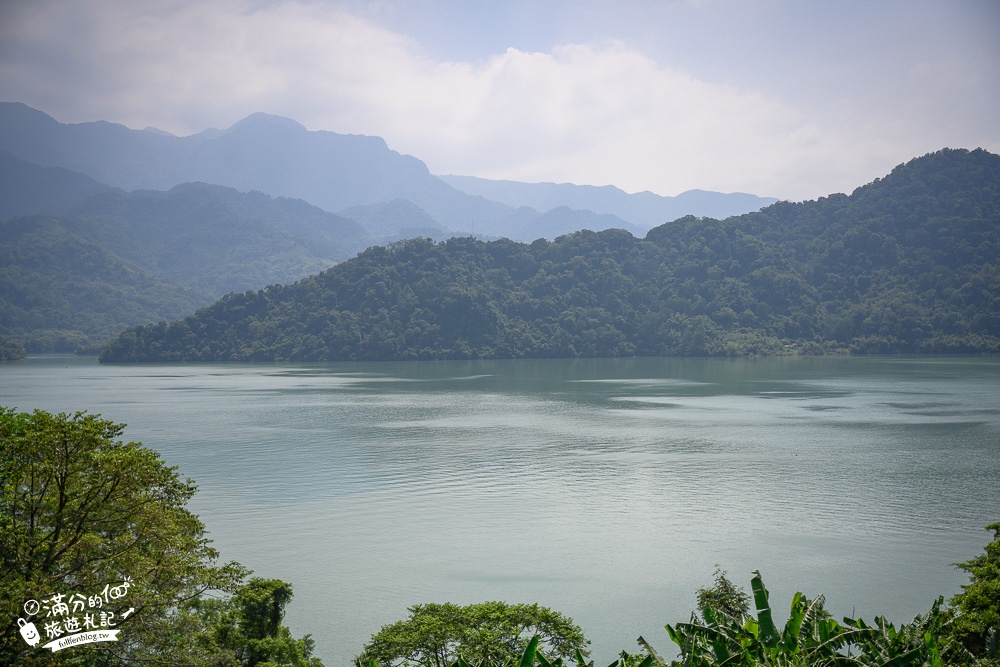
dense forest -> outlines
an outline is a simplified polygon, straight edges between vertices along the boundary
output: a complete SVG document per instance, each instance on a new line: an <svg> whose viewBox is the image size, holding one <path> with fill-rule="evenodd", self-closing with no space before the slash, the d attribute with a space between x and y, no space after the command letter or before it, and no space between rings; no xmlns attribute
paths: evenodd
<svg viewBox="0 0 1000 667"><path fill-rule="evenodd" d="M164 318L175 319L211 303L228 292L296 280L329 267L368 246L364 230L354 222L296 200L279 199L201 183L189 183L165 192L143 191L104 191L91 194L62 212L18 217L0 222L0 335L19 341L32 352L69 351L92 346L95 350L127 326ZM46 199L70 180L67 172L58 179L35 183L27 200ZM18 163L14 173L26 166Z"/></svg>
<svg viewBox="0 0 1000 667"><path fill-rule="evenodd" d="M84 238L72 222L50 216L33 216L0 222L0 235L5 240L0 246L0 338L7 338L33 352L68 351L97 346L131 323L167 316L179 317L211 301L207 295L169 283L139 265L125 260L108 248Z"/></svg>
<svg viewBox="0 0 1000 667"><path fill-rule="evenodd" d="M749 355L789 353L992 352L1000 350L1000 157L981 150L945 150L915 159L849 195L840 194L802 203L779 202L761 211L723 220L687 217L654 228L641 240L623 230L585 231L530 244L457 238L439 243L420 238L372 248L324 272L290 285L232 294L184 319L128 328L102 351L102 361L346 360L663 355Z"/></svg>

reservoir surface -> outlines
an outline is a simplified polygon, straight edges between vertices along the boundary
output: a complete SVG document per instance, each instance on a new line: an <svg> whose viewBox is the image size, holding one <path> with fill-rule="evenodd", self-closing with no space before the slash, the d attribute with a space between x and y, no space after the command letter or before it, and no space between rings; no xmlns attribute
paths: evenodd
<svg viewBox="0 0 1000 667"><path fill-rule="evenodd" d="M835 617L885 615L898 623L928 610L937 595L952 596L967 578L951 564L975 557L992 536L983 526L1000 518L1000 359L989 357L797 357L762 359L648 359L217 365L101 365L89 357L41 356L0 366L0 406L58 412L88 411L127 425L125 438L141 441L199 484L190 508L202 518L223 559L239 561L264 577L288 580L296 593L285 618L296 637L309 633L327 667L346 667L378 628L407 616L407 607L423 602L537 602L573 617L591 640L596 665L608 664L623 649L635 652L639 634L667 656L676 654L663 625L689 620L698 587L711 586L717 565L748 590L752 570L761 571L777 615L783 616L795 591L824 596Z"/></svg>

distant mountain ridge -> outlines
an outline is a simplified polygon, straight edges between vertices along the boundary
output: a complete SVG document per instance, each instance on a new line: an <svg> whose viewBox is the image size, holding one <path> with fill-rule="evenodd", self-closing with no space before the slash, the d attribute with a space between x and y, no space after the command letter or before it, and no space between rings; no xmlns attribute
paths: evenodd
<svg viewBox="0 0 1000 667"><path fill-rule="evenodd" d="M43 167L23 161L5 151L0 151L0 220L29 215L46 214L66 214L92 195L120 190L98 182L83 174L61 167Z"/></svg>
<svg viewBox="0 0 1000 667"><path fill-rule="evenodd" d="M332 213L353 207L379 205L396 200L411 201L452 235L473 233L489 238L505 237L534 241L532 219L561 206L570 209L557 215L560 224L546 223L551 234L569 233L588 225L603 224L641 231L668 220L648 211L649 206L619 206L619 211L590 209L580 197L588 189L562 190L569 198L549 197L542 208L505 203L462 190L431 174L420 159L391 150L380 137L339 134L327 131L310 131L294 120L261 113L253 114L224 130L208 130L186 137L176 137L155 129L135 130L104 121L66 125L21 103L0 103L0 149L26 162L43 167L59 167L84 174L97 182L130 191L135 189L166 190L185 182L203 182L231 187L244 192L256 190L272 196L300 199ZM720 202L692 198L665 212L675 217L686 214L718 215ZM730 211L743 212L760 208L766 200L746 199L746 195L716 195L731 204ZM636 203L649 199L643 195L625 195Z"/></svg>
<svg viewBox="0 0 1000 667"><path fill-rule="evenodd" d="M441 179L459 190L516 207L526 206L543 212L562 206L604 214L610 214L631 222L635 226L647 229L687 215L720 219L761 209L778 201L776 198L740 193L725 194L700 190L690 190L674 197L661 196L647 191L630 194L614 186L594 186L565 183L527 183L505 180L492 180L468 176L440 175Z"/></svg>

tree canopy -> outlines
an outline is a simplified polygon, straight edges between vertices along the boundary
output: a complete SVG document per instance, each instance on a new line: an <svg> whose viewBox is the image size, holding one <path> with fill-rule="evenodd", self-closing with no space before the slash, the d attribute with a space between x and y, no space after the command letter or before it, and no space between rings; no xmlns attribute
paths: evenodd
<svg viewBox="0 0 1000 667"><path fill-rule="evenodd" d="M249 572L236 562L220 562L199 518L185 507L197 488L142 443L121 441L124 426L89 414L20 413L0 407L0 609L7 620L0 624L0 664L66 664L119 665L161 660L176 664L256 665L266 659L300 655L302 660L283 659L273 664L307 665L312 642L292 639L280 622L283 609L292 596L287 583L253 579L246 583ZM18 619L34 622L42 644L89 629L119 629L119 640L53 652L28 645L20 634ZM208 594L226 596L219 600L203 598Z"/></svg>
<svg viewBox="0 0 1000 667"><path fill-rule="evenodd" d="M433 603L411 606L409 618L384 627L372 637L356 661L359 666L373 664L379 667L398 667L402 665L418 665L422 667L449 667L460 657L471 664L502 664L522 654L534 634L539 637L538 649L551 657L573 658L578 652L587 656L587 641L579 627L560 613L536 604L511 604L493 601L463 606Z"/></svg>
<svg viewBox="0 0 1000 667"><path fill-rule="evenodd" d="M292 598L292 586L284 581L254 577L242 586L229 599L197 598L182 607L183 624L205 655L210 656L212 664L242 667L324 667L319 658L313 657L314 642L308 635L296 640L282 623L285 608Z"/></svg>
<svg viewBox="0 0 1000 667"><path fill-rule="evenodd" d="M940 596L926 613L897 625L880 616L871 621L848 617L839 622L826 610L824 596L810 598L800 593L793 594L783 626L775 620L783 615L775 611L761 574L754 571L749 595L717 568L713 586L697 590L698 607L688 621L665 626L679 653L674 659L666 659L642 636L638 637L641 653L622 652L608 667L995 667L1000 664L995 637L1000 602L997 593L1000 522L987 526L997 534L983 554L958 566L972 574L971 581L947 608ZM451 605L421 605L411 608L411 618L381 628L356 660L357 666L396 667L402 665L445 667L562 667L569 658L578 667L595 667L582 650L570 657L568 644L561 651L544 651L545 630L522 623L520 639L512 643L509 630L484 630L481 618L486 617L492 625L505 624L513 608L488 609L500 602L466 607ZM493 649L483 648L483 643L493 643Z"/></svg>
<svg viewBox="0 0 1000 667"><path fill-rule="evenodd" d="M991 660L1000 665L1000 522L996 522L985 527L994 533L993 540L984 547L985 552L956 566L970 574L970 582L962 587L962 592L952 598L951 602L957 614L954 625L954 634L973 658L981 660Z"/></svg>
<svg viewBox="0 0 1000 667"><path fill-rule="evenodd" d="M677 667L740 667L789 666L894 667L943 666L941 641L945 639L943 629L948 617L938 600L926 615L919 616L898 628L883 617L877 617L871 626L861 619L846 618L838 623L825 608L823 595L811 599L798 592L792 597L787 620L782 628L776 624L768 591L759 572L755 572L751 581L753 613L749 604L751 599L734 586L724 574L717 573L715 587L699 591L699 614L693 615L690 622L667 626L668 635L680 650L680 657L671 664Z"/></svg>
<svg viewBox="0 0 1000 667"><path fill-rule="evenodd" d="M20 360L26 358L26 351L21 343L17 341L0 338L0 361L7 361Z"/></svg>
<svg viewBox="0 0 1000 667"><path fill-rule="evenodd" d="M18 341L32 352L71 351L106 340L127 326L164 317L178 317L212 301L212 295L170 284L141 266L123 259L108 248L84 238L72 223L46 215L0 222L0 286L0 337Z"/></svg>

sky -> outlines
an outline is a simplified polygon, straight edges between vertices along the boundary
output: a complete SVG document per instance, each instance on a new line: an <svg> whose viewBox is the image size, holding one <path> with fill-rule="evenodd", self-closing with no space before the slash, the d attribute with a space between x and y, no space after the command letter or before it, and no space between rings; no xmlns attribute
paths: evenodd
<svg viewBox="0 0 1000 667"><path fill-rule="evenodd" d="M749 193L798 201L853 190L912 158L947 147L1000 151L1000 1L985 0L508 0L0 0L0 100L25 103L65 123L106 120L137 129L153 127L184 136L210 128L226 129L256 111L291 117L309 129L381 136L393 150L422 159L432 172L532 182L569 182L675 195L690 189Z"/></svg>

